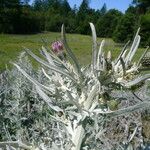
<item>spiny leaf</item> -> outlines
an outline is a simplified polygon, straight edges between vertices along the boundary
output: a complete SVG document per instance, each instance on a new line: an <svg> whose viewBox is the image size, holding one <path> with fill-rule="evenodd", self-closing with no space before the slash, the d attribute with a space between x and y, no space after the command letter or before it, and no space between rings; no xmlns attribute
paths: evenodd
<svg viewBox="0 0 150 150"><path fill-rule="evenodd" d="M135 135L137 131L138 127L138 125L134 130L134 131L131 136L129 140L128 139L128 143L130 143Z"/></svg>
<svg viewBox="0 0 150 150"><path fill-rule="evenodd" d="M98 70L103 67L101 65L102 58L102 54L103 50L102 52L105 42L105 40L102 40L101 44L100 45L97 57L97 68Z"/></svg>
<svg viewBox="0 0 150 150"><path fill-rule="evenodd" d="M95 84L93 87L93 88L89 94L88 97L85 102L85 106L84 106L87 111L91 105L93 100L97 93L99 89L99 84Z"/></svg>
<svg viewBox="0 0 150 150"><path fill-rule="evenodd" d="M123 71L123 75L124 77L126 73L125 64L125 63L122 57L120 57L120 61L122 66Z"/></svg>
<svg viewBox="0 0 150 150"><path fill-rule="evenodd" d="M44 89L45 89L49 91L50 91L52 90L48 87L43 85L36 80L34 79L29 75L22 69L21 70L20 66L16 65L18 64L12 63L25 77L35 85L37 85L43 88Z"/></svg>
<svg viewBox="0 0 150 150"><path fill-rule="evenodd" d="M140 103L139 103L133 106L130 106L126 108L121 109L114 111L107 111L105 112L100 109L96 109L92 112L94 112L98 114L105 114L111 117L115 117L120 116L127 114L129 114L133 112L142 109L140 110L145 109L150 107L150 101L148 100L145 101Z"/></svg>
<svg viewBox="0 0 150 150"><path fill-rule="evenodd" d="M42 51L43 51L46 57L46 58L50 64L55 65L53 60L51 56L48 54L47 50L43 47L42 46Z"/></svg>
<svg viewBox="0 0 150 150"><path fill-rule="evenodd" d="M77 101L77 100L74 99L70 92L71 91L66 90L66 92L71 102L77 107L80 112L82 112L82 109L80 105Z"/></svg>
<svg viewBox="0 0 150 150"><path fill-rule="evenodd" d="M122 85L128 88L130 88L130 87L138 84L150 78L150 74L145 74L147 75L143 75L142 77L137 78L132 81L126 82L128 83L124 83L122 84L121 82Z"/></svg>
<svg viewBox="0 0 150 150"><path fill-rule="evenodd" d="M144 101L144 102L136 104L137 105L127 107L127 108L120 109L111 113L110 115L114 117L115 116L120 116L131 113L133 112L142 109L140 110L145 109L150 107L150 102L148 101Z"/></svg>
<svg viewBox="0 0 150 150"><path fill-rule="evenodd" d="M140 58L137 64L137 66L139 66L142 60L146 54L149 49L149 46L148 46Z"/></svg>
<svg viewBox="0 0 150 150"><path fill-rule="evenodd" d="M96 67L97 55L97 37L95 27L93 23L90 23L90 25L92 33L93 42L92 53L92 62L93 72L96 68L94 67Z"/></svg>
<svg viewBox="0 0 150 150"><path fill-rule="evenodd" d="M138 34L136 44L134 48L129 57L128 61L131 62L138 48L141 38Z"/></svg>
<svg viewBox="0 0 150 150"><path fill-rule="evenodd" d="M36 60L42 64L50 69L51 69L63 75L64 75L69 78L76 83L77 82L76 79L63 69L59 67L52 65L49 64L34 54L30 51L31 50L26 49L27 53L30 55Z"/></svg>
<svg viewBox="0 0 150 150"><path fill-rule="evenodd" d="M46 51L49 56L50 54L50 56L52 59L56 66L61 67L67 70L68 70L68 69L63 61L59 59L56 55L57 54L55 54L51 51L50 50L48 54L47 50L48 49L42 46L42 53L44 53L44 57L46 57L46 55L44 51Z"/></svg>
<svg viewBox="0 0 150 150"><path fill-rule="evenodd" d="M131 54L135 47L138 43L137 43L139 31L140 31L140 29L139 27L136 33L135 37L130 50L126 58L126 62L125 60L126 65L128 65L130 56L131 56Z"/></svg>
<svg viewBox="0 0 150 150"><path fill-rule="evenodd" d="M123 48L120 54L117 59L115 64L117 64L120 59L126 50L127 46L129 45L130 41L128 41Z"/></svg>
<svg viewBox="0 0 150 150"><path fill-rule="evenodd" d="M66 49L66 50L70 57L73 61L75 65L79 75L80 75L81 78L83 78L83 73L82 75L81 69L76 57L75 56L72 51L69 47L66 39L65 30L64 24L63 24L61 29L62 39L64 45Z"/></svg>
<svg viewBox="0 0 150 150"><path fill-rule="evenodd" d="M59 111L63 112L63 111L60 107L56 106L54 106L53 102L46 93L43 92L40 87L36 85L36 88L37 92L41 97L48 105L50 108L57 112L61 112Z"/></svg>

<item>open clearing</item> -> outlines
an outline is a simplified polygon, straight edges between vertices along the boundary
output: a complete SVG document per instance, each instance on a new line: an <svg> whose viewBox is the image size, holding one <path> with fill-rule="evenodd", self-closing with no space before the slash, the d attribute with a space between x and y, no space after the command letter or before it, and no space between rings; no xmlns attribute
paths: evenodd
<svg viewBox="0 0 150 150"><path fill-rule="evenodd" d="M6 65L10 66L10 61L14 61L18 58L17 57L23 49L23 47L29 48L37 54L42 45L44 45L43 41L41 40L43 39L47 42L47 46L50 48L51 47L51 43L55 40L59 40L60 38L60 33L47 32L49 33L45 33L26 35L16 35L4 34L0 34L0 71L4 70ZM79 60L82 65L84 65L90 63L91 57L92 40L91 36L88 36L76 34L67 34L67 37L69 45ZM120 47L120 44L118 44L114 43L112 39L107 38L106 41L105 47L105 51L111 50L113 57L117 55L120 51L122 47ZM143 49L139 49L135 59L139 59L140 56L143 51ZM98 43L100 43L102 39L103 38L98 38Z"/></svg>

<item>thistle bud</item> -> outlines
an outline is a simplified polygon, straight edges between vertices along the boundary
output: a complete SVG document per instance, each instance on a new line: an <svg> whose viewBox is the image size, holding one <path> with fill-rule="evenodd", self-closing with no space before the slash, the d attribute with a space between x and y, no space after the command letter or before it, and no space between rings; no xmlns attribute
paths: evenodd
<svg viewBox="0 0 150 150"><path fill-rule="evenodd" d="M60 41L56 41L52 43L52 46L51 46L54 53L58 54L63 52L63 43Z"/></svg>
<svg viewBox="0 0 150 150"><path fill-rule="evenodd" d="M107 61L110 62L111 62L112 57L111 52L112 51L108 51L107 56Z"/></svg>
<svg viewBox="0 0 150 150"><path fill-rule="evenodd" d="M56 41L52 43L51 48L52 46L52 51L62 60L64 60L66 55L65 54L64 50L64 46L62 42L60 41Z"/></svg>

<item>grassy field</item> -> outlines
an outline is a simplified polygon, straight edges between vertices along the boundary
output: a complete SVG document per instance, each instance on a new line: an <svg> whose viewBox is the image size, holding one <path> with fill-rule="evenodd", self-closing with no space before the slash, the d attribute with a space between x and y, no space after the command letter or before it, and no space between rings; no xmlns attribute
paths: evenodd
<svg viewBox="0 0 150 150"><path fill-rule="evenodd" d="M0 34L0 71L4 70L6 65L10 66L10 61L14 61L18 58L17 57L23 49L23 47L26 47L32 50L33 52L38 53L40 52L38 51L44 43L42 42L42 38L48 42L50 48L52 42L57 39L60 39L60 33L54 33L50 32L48 33L43 33L31 35L14 35ZM87 36L75 34L67 34L67 36L68 42L71 48L76 55L82 65L90 63L91 57L92 40L90 36ZM115 46L119 44L114 43L111 39L106 39L105 50L106 51L110 50L112 52L113 56L113 57L117 55L120 52L121 48L120 46ZM143 51L143 49L139 49L137 54L136 59L138 59ZM100 43L102 39L100 38L98 38L98 43Z"/></svg>

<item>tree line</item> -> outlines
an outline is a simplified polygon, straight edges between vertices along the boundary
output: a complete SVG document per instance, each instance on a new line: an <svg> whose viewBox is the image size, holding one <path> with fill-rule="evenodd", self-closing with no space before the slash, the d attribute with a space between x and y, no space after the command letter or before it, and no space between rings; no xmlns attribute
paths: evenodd
<svg viewBox="0 0 150 150"><path fill-rule="evenodd" d="M83 0L80 6L78 7L75 5L72 9L67 0L34 0L33 4L29 6L29 0L0 0L0 33L7 33L24 34L35 33L44 31L48 31L59 32L63 22L65 24L67 32L69 33L90 34L89 22L93 22L95 24L97 31L97 35L100 37L108 37L112 38L117 42L125 42L132 38L136 31L138 27L141 27L142 43L144 45L150 45L150 0L133 0L133 2L126 11L127 12L123 13L115 9L107 10L106 3L97 10L90 8L89 4L89 0Z"/></svg>

